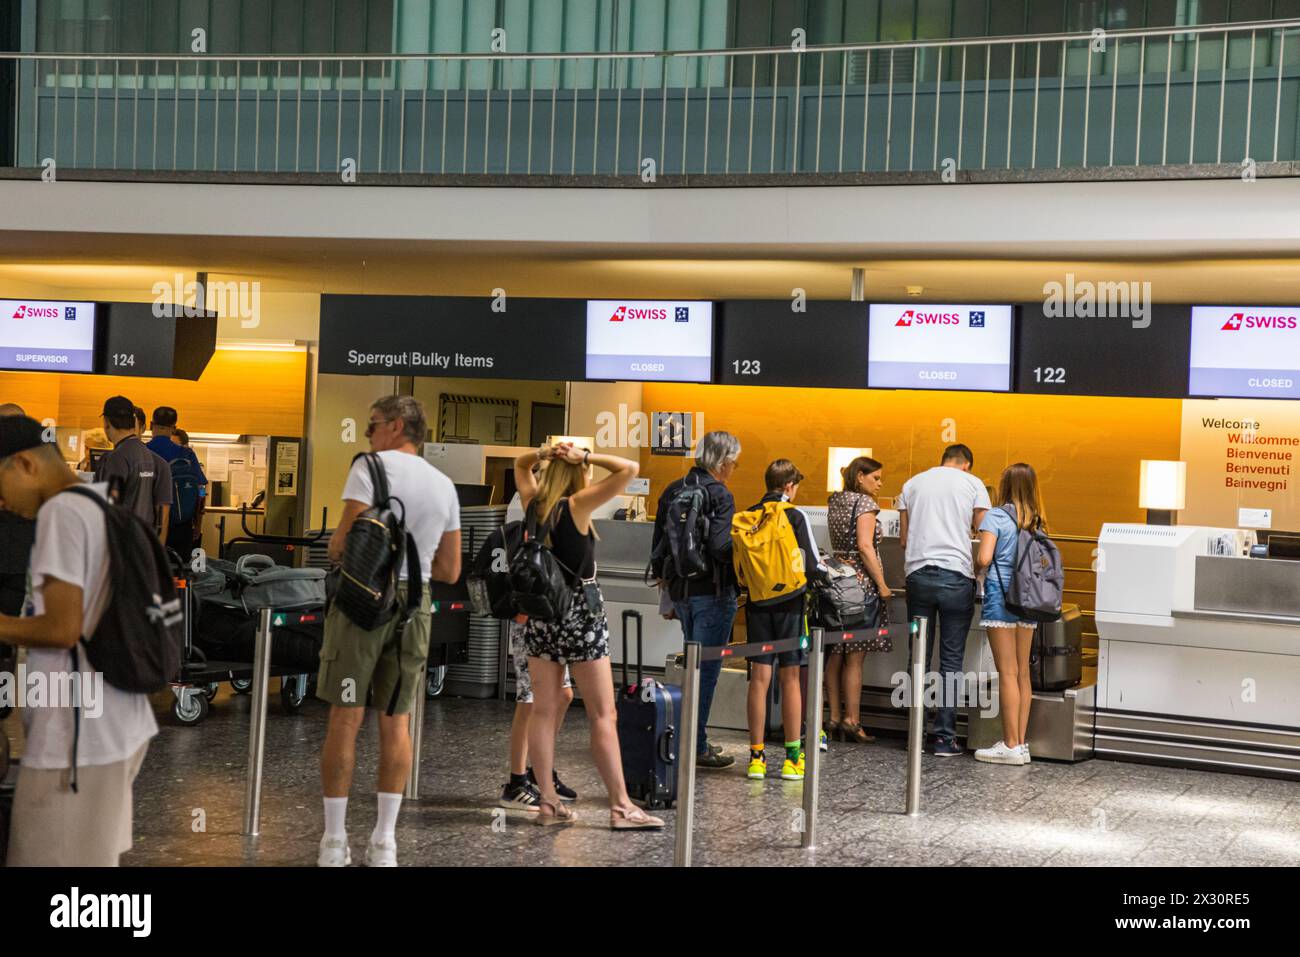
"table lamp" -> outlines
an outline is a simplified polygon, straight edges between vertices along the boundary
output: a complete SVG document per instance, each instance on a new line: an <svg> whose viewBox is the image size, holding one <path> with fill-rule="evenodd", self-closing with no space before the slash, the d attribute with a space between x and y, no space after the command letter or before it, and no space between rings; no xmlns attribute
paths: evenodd
<svg viewBox="0 0 1300 957"><path fill-rule="evenodd" d="M1148 525L1175 525L1175 513L1186 507L1186 479L1187 463L1182 461L1140 460L1140 475L1139 507L1146 509Z"/></svg>
<svg viewBox="0 0 1300 957"><path fill-rule="evenodd" d="M827 492L833 492L843 490L843 470L856 458L861 456L872 457L872 449L868 448L846 447L828 447L827 479Z"/></svg>

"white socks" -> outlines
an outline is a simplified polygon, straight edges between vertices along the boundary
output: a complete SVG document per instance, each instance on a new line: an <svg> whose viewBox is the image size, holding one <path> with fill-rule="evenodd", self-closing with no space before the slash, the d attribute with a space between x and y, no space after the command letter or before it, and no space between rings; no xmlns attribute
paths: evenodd
<svg viewBox="0 0 1300 957"><path fill-rule="evenodd" d="M325 797L323 801L324 805L325 837L329 839L346 839L346 831L345 822L348 797L335 798Z"/></svg>
<svg viewBox="0 0 1300 957"><path fill-rule="evenodd" d="M402 793L377 792L377 821L371 836L371 844L384 844L395 843L395 826L398 813L403 797Z"/></svg>
<svg viewBox="0 0 1300 957"><path fill-rule="evenodd" d="M371 843L386 844L395 842L395 826L403 795L399 793L378 792L377 797L377 821L371 836ZM348 797L336 798L324 797L325 838L346 839L346 810L348 801Z"/></svg>

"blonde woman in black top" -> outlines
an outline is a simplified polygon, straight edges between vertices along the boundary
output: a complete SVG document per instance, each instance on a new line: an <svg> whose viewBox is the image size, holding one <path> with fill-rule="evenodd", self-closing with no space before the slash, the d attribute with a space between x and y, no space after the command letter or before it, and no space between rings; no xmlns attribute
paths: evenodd
<svg viewBox="0 0 1300 957"><path fill-rule="evenodd" d="M591 727L591 750L609 795L612 830L663 828L664 822L632 804L625 786L615 721L614 688L608 648L608 627L595 577L595 533L592 523L592 511L621 493L640 468L636 462L563 443L523 454L515 460L514 475L524 511L551 529L550 546L555 556L574 576L571 608L562 620L525 622L524 637L534 694L534 714L529 726L529 749L540 795L537 823L544 825L572 823L577 815L559 800L553 776L556 718L563 703L563 678L566 663L581 694ZM592 484L589 473L592 466L606 469L609 475ZM537 462L545 463L539 479L531 470Z"/></svg>

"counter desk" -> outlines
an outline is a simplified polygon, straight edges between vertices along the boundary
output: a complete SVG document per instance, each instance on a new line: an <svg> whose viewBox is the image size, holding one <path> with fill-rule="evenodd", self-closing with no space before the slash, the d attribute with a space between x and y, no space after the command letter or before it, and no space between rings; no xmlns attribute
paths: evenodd
<svg viewBox="0 0 1300 957"><path fill-rule="evenodd" d="M1099 756L1300 778L1300 561L1248 557L1255 533L1223 528L1106 524L1099 540L1097 614L1099 639L1096 747Z"/></svg>
<svg viewBox="0 0 1300 957"><path fill-rule="evenodd" d="M642 615L645 671L674 683L680 682L681 625L660 616L658 589L644 582L654 523L596 520L598 573L611 631L610 651L617 678L623 661L621 615L629 607ZM894 594L889 603L890 651L866 654L863 669L862 721L868 728L905 732L907 714L891 700L900 677L908 671L908 626L903 552L898 537L897 512L883 511L880 553L886 580ZM1093 687L1089 684L1062 692L1036 693L1028 737L1032 749L1042 757L1075 761L1091 756ZM990 702L996 693L996 669L984 629L979 627L980 609L978 599L967 639L963 668L965 699L973 705L958 711L958 733L967 737L969 747L983 747L1002 737L998 720L979 719L980 702ZM749 670L741 661L723 667L710 715L710 727L746 731L746 702ZM809 519L819 550L829 551L825 507L801 507ZM1077 606L1066 607L1066 625L1081 639L1082 624ZM635 665L634 636L629 636L629 673ZM743 640L741 615L734 640ZM938 669L938 650L932 656L932 668Z"/></svg>

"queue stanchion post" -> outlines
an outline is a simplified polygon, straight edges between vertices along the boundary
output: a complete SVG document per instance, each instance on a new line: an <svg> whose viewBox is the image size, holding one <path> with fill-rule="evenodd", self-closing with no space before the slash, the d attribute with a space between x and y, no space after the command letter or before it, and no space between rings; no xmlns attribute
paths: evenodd
<svg viewBox="0 0 1300 957"><path fill-rule="evenodd" d="M910 662L910 702L908 733L906 805L906 815L913 817L920 816L921 790L921 762L924 744L924 722L923 691L928 621L925 617L916 616L910 622L911 647Z"/></svg>
<svg viewBox="0 0 1300 957"><path fill-rule="evenodd" d="M270 673L272 614L271 608L261 608L255 638L250 707L250 724L244 822L243 835L257 837L260 831L260 801L264 759L268 688Z"/></svg>
<svg viewBox="0 0 1300 957"><path fill-rule="evenodd" d="M811 629L810 638L805 724L806 732L805 748L806 764L803 798L803 824L801 836L801 846L806 849L816 848L816 822L818 810L818 785L820 765L820 737L822 710L822 690L824 629L817 627Z"/></svg>
<svg viewBox="0 0 1300 957"><path fill-rule="evenodd" d="M677 812L674 859L674 867L691 867L695 788L697 726L698 722L701 654L701 644L697 642L686 642L682 690L681 720L679 725L677 747L678 763Z"/></svg>
<svg viewBox="0 0 1300 957"><path fill-rule="evenodd" d="M411 742L412 756L404 796L406 800L418 800L420 784L420 758L422 742L422 732L427 690L427 660L424 667L420 672L414 701L408 720L408 732Z"/></svg>

